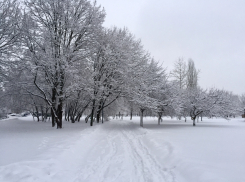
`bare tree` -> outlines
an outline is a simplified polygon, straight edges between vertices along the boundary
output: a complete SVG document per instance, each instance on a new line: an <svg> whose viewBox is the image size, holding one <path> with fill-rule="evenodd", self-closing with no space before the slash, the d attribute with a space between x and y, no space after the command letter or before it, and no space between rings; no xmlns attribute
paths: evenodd
<svg viewBox="0 0 245 182"><path fill-rule="evenodd" d="M186 85L187 69L186 63L184 62L183 58L179 58L178 61L176 61L174 65L174 68L171 73L170 71L170 76L174 78L174 82L175 80L179 86L180 89L184 89Z"/></svg>

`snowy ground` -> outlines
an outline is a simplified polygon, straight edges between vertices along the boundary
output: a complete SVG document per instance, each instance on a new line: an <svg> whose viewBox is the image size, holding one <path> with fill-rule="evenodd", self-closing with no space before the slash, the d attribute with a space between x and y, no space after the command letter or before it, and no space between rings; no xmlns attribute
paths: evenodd
<svg viewBox="0 0 245 182"><path fill-rule="evenodd" d="M31 118L12 118L0 121L0 182L75 182L136 182L140 181L153 182L226 182L245 182L245 123L244 119L233 119L229 121L222 119L205 119L194 128L189 120L188 122L173 120L166 117L159 127L156 118L145 118L144 128L139 128L139 118L135 118L131 122L127 117L122 120L112 120L108 122L90 127L85 122L72 124L64 121L64 128L60 130L52 128L50 122L44 123L33 122Z"/></svg>

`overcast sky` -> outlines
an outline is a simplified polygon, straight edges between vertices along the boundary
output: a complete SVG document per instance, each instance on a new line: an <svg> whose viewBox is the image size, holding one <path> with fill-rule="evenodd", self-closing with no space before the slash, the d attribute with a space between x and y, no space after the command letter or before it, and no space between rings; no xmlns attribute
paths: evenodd
<svg viewBox="0 0 245 182"><path fill-rule="evenodd" d="M240 94L245 93L245 0L202 0L198 1L194 0L105 0L97 0L97 3L104 7L107 15L103 26L108 27L116 26L121 28L126 27L138 38L141 39L145 49L149 51L156 60L162 63L162 65L170 71L173 67L175 61L181 57L187 62L189 58L193 59L197 68L201 70L200 74L199 85L203 88L209 88L214 87L231 91L236 94Z"/></svg>

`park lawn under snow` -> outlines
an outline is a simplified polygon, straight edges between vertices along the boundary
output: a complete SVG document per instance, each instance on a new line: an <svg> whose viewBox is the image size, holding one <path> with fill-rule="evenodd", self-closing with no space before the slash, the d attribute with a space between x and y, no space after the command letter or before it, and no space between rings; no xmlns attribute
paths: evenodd
<svg viewBox="0 0 245 182"><path fill-rule="evenodd" d="M144 128L139 127L139 118L135 117L131 122L128 117L121 120L112 120L102 124L97 124L91 127L83 122L73 124L64 121L64 128L59 130L52 128L50 122L34 122L31 117L25 118L14 118L0 121L0 182L32 182L36 181L45 182L108 182L112 181L119 182L139 182L137 181L167 182L171 181L180 182L245 182L245 123L244 119L235 119L230 120L218 119L205 119L193 127L190 120L186 122L173 119L165 118L161 125L157 125L157 118L144 118Z"/></svg>

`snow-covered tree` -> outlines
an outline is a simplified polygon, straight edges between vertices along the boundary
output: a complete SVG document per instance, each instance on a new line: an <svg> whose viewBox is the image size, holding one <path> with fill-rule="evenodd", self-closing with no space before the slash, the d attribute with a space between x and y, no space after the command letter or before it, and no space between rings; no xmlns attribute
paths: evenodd
<svg viewBox="0 0 245 182"><path fill-rule="evenodd" d="M165 70L161 67L159 66L157 62L152 59L151 58L150 60L148 56L145 56L142 62L141 66L134 75L137 79L134 79L134 81L131 90L131 97L133 102L139 107L140 111L140 126L144 127L143 126L143 115L145 110L148 109L154 110L157 112L162 112L160 108L161 107L166 105L165 101L167 101L163 99L165 93L166 81L166 77Z"/></svg>
<svg viewBox="0 0 245 182"><path fill-rule="evenodd" d="M62 128L62 117L65 97L68 93L65 91L69 90L66 86L73 86L66 82L68 75L76 73L76 64L83 64L83 62L87 57L90 49L93 45L98 30L100 30L104 19L105 13L96 3L92 4L86 0L28 0L24 2L27 7L24 22L24 27L23 31L24 35L24 42L27 49L25 56L26 64L31 70L35 86L39 91L39 95L35 95L44 99L51 108L53 124L57 123L57 128Z"/></svg>
<svg viewBox="0 0 245 182"><path fill-rule="evenodd" d="M242 113L244 116L245 118L245 94L242 94L240 97L240 107L242 111Z"/></svg>
<svg viewBox="0 0 245 182"><path fill-rule="evenodd" d="M140 41L136 40L132 34L126 29L111 28L113 29L106 29L101 33L99 38L89 59L91 76L87 89L90 94L92 99L91 112L90 116L96 115L97 121L98 123L101 113L102 109L108 106L121 97L126 97L131 98L132 93L132 89L138 82L141 77L138 73L140 68L144 66L144 59L142 59L144 51L143 50ZM93 117L89 117L91 118L90 124L93 125Z"/></svg>
<svg viewBox="0 0 245 182"><path fill-rule="evenodd" d="M13 55L17 55L18 53L18 48L17 43L19 43L20 37L19 25L21 16L21 13L19 9L17 0L2 0L4 1L0 1L0 56L0 82L2 82L10 72L10 68L14 66L16 63L15 64L15 59L13 59Z"/></svg>
<svg viewBox="0 0 245 182"><path fill-rule="evenodd" d="M226 91L215 89L211 89L208 91L204 90L200 88L196 88L198 89L193 89L187 90L187 102L185 106L188 108L185 108L189 111L191 119L193 120L193 126L197 125L196 124L196 119L200 114L204 113L205 115L212 116L218 116L226 118L229 116L232 105L231 98L229 94L228 95Z"/></svg>

